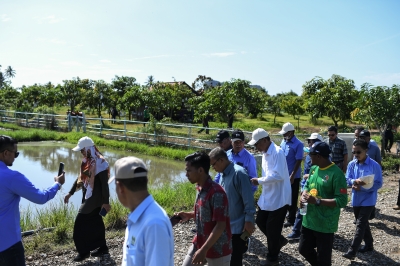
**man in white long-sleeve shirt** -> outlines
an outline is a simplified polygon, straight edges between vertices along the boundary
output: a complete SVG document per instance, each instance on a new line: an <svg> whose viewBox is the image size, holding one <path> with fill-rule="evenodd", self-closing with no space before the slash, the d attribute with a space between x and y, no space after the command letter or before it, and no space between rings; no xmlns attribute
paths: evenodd
<svg viewBox="0 0 400 266"><path fill-rule="evenodd" d="M262 184L262 193L259 199L258 205L260 209L257 215L256 222L257 225L267 238L268 248L267 260L261 262L261 265L279 265L278 256L281 248L289 241L281 235L283 224L287 210L291 203L291 188L290 179L285 156L283 150L272 142L268 133L263 129L259 128L252 132L252 140L247 144L254 145L256 149L262 153L262 177L250 179L254 185Z"/></svg>

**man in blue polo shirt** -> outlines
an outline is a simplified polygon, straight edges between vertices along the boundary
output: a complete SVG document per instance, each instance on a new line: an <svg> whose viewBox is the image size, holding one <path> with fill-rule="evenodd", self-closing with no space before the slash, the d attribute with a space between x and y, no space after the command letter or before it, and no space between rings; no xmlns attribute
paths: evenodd
<svg viewBox="0 0 400 266"><path fill-rule="evenodd" d="M295 221L297 209L298 196L299 192L299 188L301 173L301 163L303 159L303 150L304 146L302 142L295 137L295 130L294 126L290 123L285 123L282 128L279 134L283 135L283 139L280 145L281 148L284 152L286 157L287 165L290 177L291 186L292 194L291 206L289 208L289 213L287 217L287 222L284 223L284 227L293 226Z"/></svg>
<svg viewBox="0 0 400 266"><path fill-rule="evenodd" d="M362 130L359 135L359 139L366 141L368 148L367 154L370 158L374 160L380 165L382 160L380 150L378 146L374 145L371 143L370 132L367 130Z"/></svg>
<svg viewBox="0 0 400 266"><path fill-rule="evenodd" d="M9 169L19 154L17 147L17 141L11 137L2 135L0 138L0 266L25 266L24 248L21 241L20 215L19 208L19 204L21 197L38 204L43 204L52 199L65 181L64 172L59 176L54 178L54 184L45 190L38 189L22 174L17 171Z"/></svg>
<svg viewBox="0 0 400 266"><path fill-rule="evenodd" d="M249 179L257 177L257 172L256 161L254 157L248 150L244 148L244 138L245 140L244 133L240 130L236 130L232 132L231 140L233 148L227 151L227 155L229 160L234 163L239 165L246 169L249 176ZM257 190L257 186L252 184L252 188L253 194Z"/></svg>

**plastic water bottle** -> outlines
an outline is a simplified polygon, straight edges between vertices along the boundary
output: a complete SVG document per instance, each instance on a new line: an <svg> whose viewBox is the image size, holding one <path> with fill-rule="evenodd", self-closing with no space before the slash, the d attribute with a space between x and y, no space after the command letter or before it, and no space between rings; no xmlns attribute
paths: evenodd
<svg viewBox="0 0 400 266"><path fill-rule="evenodd" d="M300 208L300 214L302 215L306 215L307 211L307 207L308 203L302 203L302 208Z"/></svg>

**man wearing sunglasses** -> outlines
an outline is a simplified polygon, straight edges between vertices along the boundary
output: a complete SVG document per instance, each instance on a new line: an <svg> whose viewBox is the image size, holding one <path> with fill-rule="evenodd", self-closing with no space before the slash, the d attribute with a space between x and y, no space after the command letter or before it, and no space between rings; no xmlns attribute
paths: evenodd
<svg viewBox="0 0 400 266"><path fill-rule="evenodd" d="M337 136L338 132L338 128L334 126L330 126L328 129L328 133L329 139L328 137L327 143L332 151L331 156L331 160L345 173L347 169L348 159L348 154L347 147L345 141Z"/></svg>
<svg viewBox="0 0 400 266"><path fill-rule="evenodd" d="M21 197L38 204L43 204L52 199L65 181L64 172L59 176L54 178L55 183L50 187L45 190L41 190L37 188L22 174L17 171L9 169L19 154L16 140L8 136L0 136L0 226L0 265L5 266L25 266L24 248L21 241L20 215L19 210L19 204Z"/></svg>

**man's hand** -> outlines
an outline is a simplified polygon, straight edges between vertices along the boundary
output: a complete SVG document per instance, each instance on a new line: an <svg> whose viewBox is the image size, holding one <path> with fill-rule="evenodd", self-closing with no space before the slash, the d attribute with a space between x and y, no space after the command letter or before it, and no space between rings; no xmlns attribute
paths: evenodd
<svg viewBox="0 0 400 266"><path fill-rule="evenodd" d="M255 229L255 225L251 222L245 222L245 223L244 227L243 232L246 231L251 235L254 233Z"/></svg>
<svg viewBox="0 0 400 266"><path fill-rule="evenodd" d="M306 202L311 204L315 204L316 202L316 198L312 196L307 193L303 193L300 199L300 206L302 202Z"/></svg>
<svg viewBox="0 0 400 266"><path fill-rule="evenodd" d="M366 184L366 183L361 180L361 179L357 179L352 183L359 186L362 186Z"/></svg>
<svg viewBox="0 0 400 266"><path fill-rule="evenodd" d="M72 195L68 193L69 194L65 195L64 199L64 203L67 204L68 204L69 200L69 199Z"/></svg>
<svg viewBox="0 0 400 266"><path fill-rule="evenodd" d="M258 180L258 178L253 178L250 180L253 185L259 185Z"/></svg>
<svg viewBox="0 0 400 266"><path fill-rule="evenodd" d="M57 182L61 184L62 186L65 182L65 172L63 172L60 176L56 177L54 177L55 182Z"/></svg>
<svg viewBox="0 0 400 266"><path fill-rule="evenodd" d="M103 208L107 211L107 214L111 209L111 205L107 204L103 204L102 207Z"/></svg>
<svg viewBox="0 0 400 266"><path fill-rule="evenodd" d="M290 183L293 184L294 180L294 174L293 172L290 176Z"/></svg>
<svg viewBox="0 0 400 266"><path fill-rule="evenodd" d="M355 191L359 191L361 188L362 187L354 183L352 187L352 189L357 190Z"/></svg>
<svg viewBox="0 0 400 266"><path fill-rule="evenodd" d="M309 176L309 174L304 174L303 177L304 180L307 180Z"/></svg>
<svg viewBox="0 0 400 266"><path fill-rule="evenodd" d="M177 212L179 213L174 213L174 215L176 215L182 218L183 219L179 222L185 222L191 219L192 218L194 218L194 213L190 212Z"/></svg>
<svg viewBox="0 0 400 266"><path fill-rule="evenodd" d="M193 254L192 264L203 264L205 262L206 258L206 251L200 248L200 249L196 251L194 255Z"/></svg>

